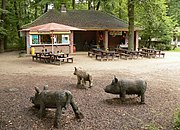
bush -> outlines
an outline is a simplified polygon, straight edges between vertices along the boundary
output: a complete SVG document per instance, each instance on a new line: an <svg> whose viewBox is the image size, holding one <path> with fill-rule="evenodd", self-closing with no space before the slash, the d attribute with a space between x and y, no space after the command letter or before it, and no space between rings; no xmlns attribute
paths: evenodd
<svg viewBox="0 0 180 130"><path fill-rule="evenodd" d="M170 49L171 51L172 47L170 44L166 44L165 46L165 50L169 51Z"/></svg>
<svg viewBox="0 0 180 130"><path fill-rule="evenodd" d="M180 130L180 107L175 114L174 117L174 130Z"/></svg>
<svg viewBox="0 0 180 130"><path fill-rule="evenodd" d="M160 43L161 44L158 44L154 47L158 50L164 50L164 44Z"/></svg>
<svg viewBox="0 0 180 130"><path fill-rule="evenodd" d="M158 128L154 125L156 124L147 124L146 126L145 124L144 130L158 130Z"/></svg>
<svg viewBox="0 0 180 130"><path fill-rule="evenodd" d="M172 48L173 47L169 44L165 44L159 43L161 44L158 44L154 47L158 50L171 50Z"/></svg>

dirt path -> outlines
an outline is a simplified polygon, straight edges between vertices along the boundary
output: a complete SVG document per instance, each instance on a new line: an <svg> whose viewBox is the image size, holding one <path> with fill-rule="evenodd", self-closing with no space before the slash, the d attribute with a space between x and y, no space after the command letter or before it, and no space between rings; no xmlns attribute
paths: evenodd
<svg viewBox="0 0 180 130"><path fill-rule="evenodd" d="M179 79L180 71L180 53L174 53L166 52L165 58L149 59L128 60L104 61L103 62L97 61L93 58L90 58L85 55L74 55L74 63L62 64L61 66L32 62L31 57L26 57L18 58L18 52L11 52L0 54L0 105L1 103L0 112L0 129L53 129L52 125L54 117L54 111L48 111L48 115L41 120L37 118L37 110L33 108L31 102L29 101L29 97L34 95L34 87L37 86L42 89L45 84L48 84L50 89L69 89L73 94L78 106L84 115L85 117L80 123L75 119L70 106L67 111L62 117L61 122L63 130L103 130L101 129L110 130L119 130L123 129L134 130L143 130L148 125L154 125L159 129L168 130L172 129L172 117L180 101L180 83ZM139 99L130 95L125 103L121 103L117 96L105 93L102 89L110 83L115 74L118 78L144 78L148 83L148 88L146 94L146 105L139 105ZM86 90L76 88L76 77L73 75L74 67L80 67L86 70L93 75L94 83L94 88Z"/></svg>

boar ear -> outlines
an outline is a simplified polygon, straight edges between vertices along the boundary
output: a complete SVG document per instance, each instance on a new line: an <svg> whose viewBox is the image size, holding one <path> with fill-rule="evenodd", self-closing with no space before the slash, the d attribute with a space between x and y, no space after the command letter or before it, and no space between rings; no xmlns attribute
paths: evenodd
<svg viewBox="0 0 180 130"><path fill-rule="evenodd" d="M76 70L78 69L75 67L74 67L76 72Z"/></svg>
<svg viewBox="0 0 180 130"><path fill-rule="evenodd" d="M48 90L48 85L45 85L44 88L44 90Z"/></svg>
<svg viewBox="0 0 180 130"><path fill-rule="evenodd" d="M40 93L40 91L38 87L35 87L36 92L39 93Z"/></svg>
<svg viewBox="0 0 180 130"><path fill-rule="evenodd" d="M118 80L116 77L116 76L114 76L114 79L117 84Z"/></svg>

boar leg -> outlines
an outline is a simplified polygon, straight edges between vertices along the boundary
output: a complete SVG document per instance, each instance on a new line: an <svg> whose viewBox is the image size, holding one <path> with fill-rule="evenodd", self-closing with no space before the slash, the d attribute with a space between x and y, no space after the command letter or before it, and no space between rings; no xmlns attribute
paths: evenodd
<svg viewBox="0 0 180 130"><path fill-rule="evenodd" d="M45 113L45 106L43 102L42 104L41 102L40 107L38 114L39 118L42 118L43 115L44 117Z"/></svg>
<svg viewBox="0 0 180 130"><path fill-rule="evenodd" d="M84 78L82 78L82 86L85 86L86 82Z"/></svg>
<svg viewBox="0 0 180 130"><path fill-rule="evenodd" d="M141 104L145 104L145 103L144 100L145 102L145 97L144 93L142 94L141 95Z"/></svg>
<svg viewBox="0 0 180 130"><path fill-rule="evenodd" d="M125 91L121 93L120 96L120 97L123 103L125 101L125 97L126 93Z"/></svg>
<svg viewBox="0 0 180 130"><path fill-rule="evenodd" d="M62 112L62 108L59 104L57 107L57 109L55 114L54 127L59 129L60 127L60 119Z"/></svg>
<svg viewBox="0 0 180 130"><path fill-rule="evenodd" d="M77 84L81 84L81 77L77 76L78 81Z"/></svg>
<svg viewBox="0 0 180 130"><path fill-rule="evenodd" d="M92 82L93 81L89 80L89 88L93 87L92 86Z"/></svg>
<svg viewBox="0 0 180 130"><path fill-rule="evenodd" d="M74 112L77 119L81 119L84 118L83 114L79 111L77 106L75 104L73 100L72 98L70 104Z"/></svg>

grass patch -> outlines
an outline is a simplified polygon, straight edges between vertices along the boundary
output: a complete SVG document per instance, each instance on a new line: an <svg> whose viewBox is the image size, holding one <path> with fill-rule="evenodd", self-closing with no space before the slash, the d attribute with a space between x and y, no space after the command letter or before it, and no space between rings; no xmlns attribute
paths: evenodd
<svg viewBox="0 0 180 130"><path fill-rule="evenodd" d="M175 50L170 50L170 52L180 52L180 47L176 47Z"/></svg>
<svg viewBox="0 0 180 130"><path fill-rule="evenodd" d="M174 116L174 130L180 130L180 106Z"/></svg>
<svg viewBox="0 0 180 130"><path fill-rule="evenodd" d="M145 124L144 130L158 130L158 128L153 124L147 124L146 126Z"/></svg>

